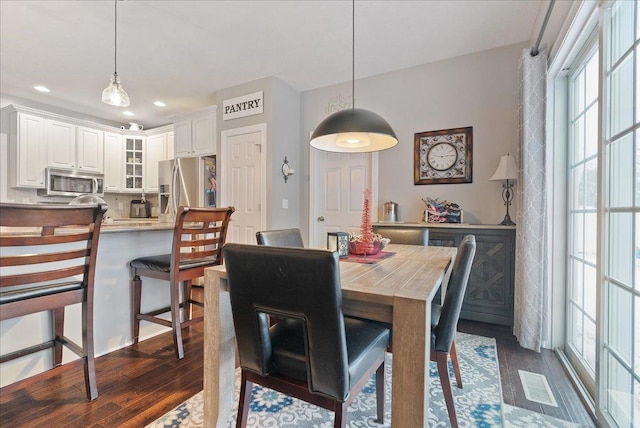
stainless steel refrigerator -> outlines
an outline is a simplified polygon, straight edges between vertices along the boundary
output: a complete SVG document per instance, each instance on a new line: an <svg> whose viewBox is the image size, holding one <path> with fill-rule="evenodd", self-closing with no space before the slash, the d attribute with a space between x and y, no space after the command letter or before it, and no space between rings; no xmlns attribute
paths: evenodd
<svg viewBox="0 0 640 428"><path fill-rule="evenodd" d="M215 156L198 157L178 158L159 162L159 191L158 195L159 221L164 222L174 222L178 206L215 207L217 203L217 191L216 160Z"/></svg>

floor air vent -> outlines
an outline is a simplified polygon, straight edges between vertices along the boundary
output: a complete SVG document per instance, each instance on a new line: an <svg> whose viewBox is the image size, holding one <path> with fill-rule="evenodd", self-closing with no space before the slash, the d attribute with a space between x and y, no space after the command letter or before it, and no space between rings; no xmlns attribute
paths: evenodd
<svg viewBox="0 0 640 428"><path fill-rule="evenodd" d="M526 399L543 404L555 407L558 406L545 376L544 375L521 370L518 370L521 382L524 389Z"/></svg>

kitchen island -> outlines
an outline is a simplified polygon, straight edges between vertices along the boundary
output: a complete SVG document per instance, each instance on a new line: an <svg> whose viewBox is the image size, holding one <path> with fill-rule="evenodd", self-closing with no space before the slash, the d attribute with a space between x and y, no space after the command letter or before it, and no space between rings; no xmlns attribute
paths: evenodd
<svg viewBox="0 0 640 428"><path fill-rule="evenodd" d="M173 229L173 223L160 223L154 219L143 219L119 220L115 219L102 225L96 266L94 290L95 295L94 318L95 356L100 356L132 344L131 276L129 262L137 257L161 254L171 252ZM51 338L51 316L46 312L7 320L0 322L0 341L3 355L19 348L42 342ZM5 363L0 366L0 386L4 386L50 369L52 365L52 354L50 349ZM150 284L143 291L143 310L166 306L169 300L169 283L145 277L145 284ZM67 334L71 339L81 341L81 328L80 321L81 304L67 307L65 321ZM171 330L153 323L141 322L140 340ZM78 358L76 355L65 349L63 357L64 363ZM150 286L152 282L157 282L157 287ZM1 234L10 232L2 230Z"/></svg>

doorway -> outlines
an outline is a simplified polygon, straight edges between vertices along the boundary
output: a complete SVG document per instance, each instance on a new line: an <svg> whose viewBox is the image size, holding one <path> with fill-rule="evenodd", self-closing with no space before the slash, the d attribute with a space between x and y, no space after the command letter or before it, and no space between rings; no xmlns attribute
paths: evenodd
<svg viewBox="0 0 640 428"><path fill-rule="evenodd" d="M266 228L266 180L264 176L266 169L266 151L267 145L266 134L267 128L265 123L254 125L221 131L221 163L220 167L221 191L221 206L235 206L235 211L232 217L227 234L227 242L255 244L255 233Z"/></svg>
<svg viewBox="0 0 640 428"><path fill-rule="evenodd" d="M378 155L374 153L335 153L311 149L310 158L310 174L311 178L310 193L309 243L313 247L326 247L327 233L337 231L358 233L362 219L363 199L363 191L368 188L371 192L371 222L377 221L377 175Z"/></svg>

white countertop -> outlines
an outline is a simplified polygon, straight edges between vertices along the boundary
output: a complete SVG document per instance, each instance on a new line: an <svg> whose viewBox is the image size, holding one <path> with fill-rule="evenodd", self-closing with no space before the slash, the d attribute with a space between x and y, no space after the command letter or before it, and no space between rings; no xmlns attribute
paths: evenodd
<svg viewBox="0 0 640 428"><path fill-rule="evenodd" d="M156 219L134 218L136 219L109 219L102 224L100 234L110 233L133 232L159 231L170 230L174 229L174 223L170 223L160 222ZM4 235L5 236L29 234L31 229L28 231L24 228L0 227L0 236ZM32 232L35 234L40 234L40 228L33 228ZM55 232L58 233L65 233L63 232Z"/></svg>
<svg viewBox="0 0 640 428"><path fill-rule="evenodd" d="M133 232L160 230L169 230L174 228L174 223L159 222L157 218L124 218L122 219L108 219L101 227L101 233Z"/></svg>

